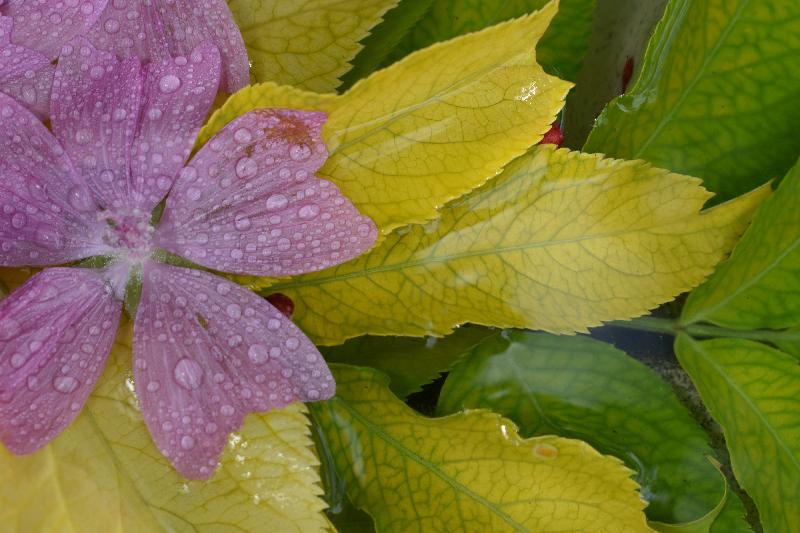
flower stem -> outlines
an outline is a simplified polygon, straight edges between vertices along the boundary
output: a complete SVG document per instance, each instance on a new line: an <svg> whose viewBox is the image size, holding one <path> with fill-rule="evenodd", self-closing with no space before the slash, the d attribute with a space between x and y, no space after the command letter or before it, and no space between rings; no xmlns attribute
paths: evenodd
<svg viewBox="0 0 800 533"><path fill-rule="evenodd" d="M737 330L706 324L699 324L681 325L677 320L655 317L640 317L627 321L615 321L607 324L614 327L674 335L681 333L686 333L694 337L701 338L717 337L736 338L770 342L783 341L800 341L800 330Z"/></svg>

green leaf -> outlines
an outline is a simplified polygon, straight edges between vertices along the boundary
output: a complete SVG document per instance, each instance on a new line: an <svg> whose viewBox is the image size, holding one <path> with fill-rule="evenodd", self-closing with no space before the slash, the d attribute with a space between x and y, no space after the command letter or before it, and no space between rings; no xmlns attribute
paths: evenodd
<svg viewBox="0 0 800 533"><path fill-rule="evenodd" d="M434 0L430 10L405 38L390 57L390 62L401 58L412 52L442 41L482 29L507 20L521 16L541 8L546 4L548 0ZM564 79L575 80L586 51L594 14L595 0L559 0L559 12L537 48L538 61L548 71Z"/></svg>
<svg viewBox="0 0 800 533"><path fill-rule="evenodd" d="M312 450L305 408L300 404L266 414L250 415L239 433L231 435L217 472L209 482L187 481L175 472L153 443L139 412L130 371L130 339L132 323L123 327L104 374L81 414L65 432L42 450L27 456L13 456L0 446L0 466L5 482L0 489L0 529L11 531L87 531L110 532L133 531L263 531L266 523L275 531L313 532L327 529L317 467L319 463Z"/></svg>
<svg viewBox="0 0 800 533"><path fill-rule="evenodd" d="M420 390L422 386L431 382L477 344L487 338L499 335L499 331L485 328L467 326L458 329L453 333L443 338L431 337L424 338L364 336L349 340L342 345L320 348L328 362L344 363L357 366L370 366L387 374L391 378L390 389L401 398L405 398L409 395Z"/></svg>
<svg viewBox="0 0 800 533"><path fill-rule="evenodd" d="M681 322L687 324L704 321L736 329L757 329L762 328L779 329L800 326L800 210L797 205L800 198L800 162L791 170L775 193L756 214L752 224L734 250L729 260L722 264L708 281L691 294L683 310Z"/></svg>
<svg viewBox="0 0 800 533"><path fill-rule="evenodd" d="M646 510L649 519L674 524L692 521L705 515L719 503L724 493L724 482L719 473L706 457L713 455L705 433L676 398L668 385L650 369L608 344L584 337L560 337L539 333L507 331L502 335L486 339L451 370L442 389L438 406L439 413L446 414L473 408L486 408L508 417L519 425L522 436L553 434L584 440L603 453L616 455L638 472L637 479L649 504Z"/></svg>
<svg viewBox="0 0 800 533"><path fill-rule="evenodd" d="M402 0L397 6L386 13L381 23L374 28L370 35L362 41L363 48L352 62L353 68L343 76L341 90L349 89L354 83L366 77L378 69L381 63L428 11L433 4L433 0Z"/></svg>
<svg viewBox="0 0 800 533"><path fill-rule="evenodd" d="M295 300L295 321L320 344L339 344L345 339L367 334L419 336L448 334L456 325L466 323L567 332L582 331L601 322L638 316L700 283L740 236L755 208L769 191L765 189L705 212L699 210L710 195L698 185L698 180L656 169L640 161L626 162L542 146L508 165L503 174L470 196L443 209L440 220L389 235L382 244L354 261L317 273L300 276L272 287Z"/></svg>
<svg viewBox="0 0 800 533"><path fill-rule="evenodd" d="M615 458L602 456L583 442L553 437L520 439L513 423L489 412L477 411L436 419L422 417L390 393L387 377L375 370L333 364L337 385L337 396L330 401L314 404L312 409L331 449L337 471L343 476L348 495L355 504L371 514L379 531L527 531L581 531L603 529L616 532L647 531L641 501L629 471Z"/></svg>
<svg viewBox="0 0 800 533"><path fill-rule="evenodd" d="M644 159L656 165L702 178L707 188L720 194L722 199L731 198L787 171L800 152L800 138L795 131L800 118L800 69L796 66L800 51L800 3L795 0L756 1L750 0L671 0L664 16L649 44L641 72L634 87L626 94L612 101L600 117L585 147L585 151L602 152L615 157Z"/></svg>
<svg viewBox="0 0 800 533"><path fill-rule="evenodd" d="M730 455L734 474L741 485L755 501L765 531L791 533L800 522L800 391L800 367L797 360L784 353L757 342L739 339L720 339L698 342L685 335L679 335L674 348L681 364L690 376L710 412L722 427Z"/></svg>
<svg viewBox="0 0 800 533"><path fill-rule="evenodd" d="M339 77L350 69L350 62L363 46L358 42L366 36L371 28L380 22L383 14L397 4L398 0L228 0L229 6L239 26L248 49L252 75L257 82L271 81L322 93L331 92L340 84Z"/></svg>
<svg viewBox="0 0 800 533"><path fill-rule="evenodd" d="M322 134L330 156L317 174L334 182L362 213L371 217L384 234L411 223L421 223L437 217L440 206L480 186L498 174L506 164L539 141L555 119L572 84L546 74L535 60L534 48L555 14L556 3L550 3L537 13L429 48L371 76L340 96L318 95L271 84L254 85L238 92L213 114L199 136L202 142L234 118L252 109L279 105L330 113Z"/></svg>

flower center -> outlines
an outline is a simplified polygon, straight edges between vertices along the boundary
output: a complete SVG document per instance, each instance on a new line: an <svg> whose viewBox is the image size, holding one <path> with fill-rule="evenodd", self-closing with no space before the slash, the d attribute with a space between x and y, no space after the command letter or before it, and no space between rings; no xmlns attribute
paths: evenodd
<svg viewBox="0 0 800 533"><path fill-rule="evenodd" d="M152 237L155 230L149 223L150 215L136 209L131 212L125 213L106 211L98 214L98 218L107 223L108 227L103 237L104 242L109 246L120 250L120 255L124 256L134 262L146 259L152 253Z"/></svg>

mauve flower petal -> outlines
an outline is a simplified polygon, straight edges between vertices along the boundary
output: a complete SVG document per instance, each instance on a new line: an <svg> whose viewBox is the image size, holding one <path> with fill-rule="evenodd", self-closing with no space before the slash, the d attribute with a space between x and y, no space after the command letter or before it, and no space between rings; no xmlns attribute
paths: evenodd
<svg viewBox="0 0 800 533"><path fill-rule="evenodd" d="M0 93L0 116L3 126L0 130L0 266L39 266L59 264L96 255L105 249L102 244L103 226L96 217L98 211L86 186L80 178L59 143L36 117L11 97Z"/></svg>
<svg viewBox="0 0 800 533"><path fill-rule="evenodd" d="M36 51L20 45L11 44L10 39L13 23L13 18L0 16L0 91L13 97L22 103L41 118L48 115L51 86L55 67L47 57Z"/></svg>
<svg viewBox="0 0 800 533"><path fill-rule="evenodd" d="M121 57L139 56L143 60L160 60L170 56L188 56L194 47L207 40L211 40L220 50L222 57L222 89L233 93L249 84L249 62L244 41L225 0L154 0L150 3L139 0L115 0L110 2L101 19L90 32L88 36L98 48L111 51Z"/></svg>
<svg viewBox="0 0 800 533"><path fill-rule="evenodd" d="M51 117L54 133L66 150L73 162L85 178L98 204L105 209L135 208L144 199L132 182L130 172L131 149L136 131L142 96L142 73L139 61L134 58L119 62L109 53L96 50L84 39L78 39L65 46L55 73L51 103Z"/></svg>
<svg viewBox="0 0 800 533"><path fill-rule="evenodd" d="M134 189L144 197L138 207L149 212L164 198L188 158L197 135L214 101L218 89L220 70L220 57L217 49L210 41L200 45L188 55L164 60L147 66L144 85L144 94L138 134L134 142L131 167Z"/></svg>
<svg viewBox="0 0 800 533"><path fill-rule="evenodd" d="M134 371L138 397L145 421L157 446L183 476L194 479L207 479L213 474L229 433L238 430L247 414L282 407L293 402L326 399L334 394L335 384L327 366L316 348L299 329L266 301L243 287L209 273L149 262L144 268L142 292L134 328Z"/></svg>
<svg viewBox="0 0 800 533"><path fill-rule="evenodd" d="M170 57L170 51L165 30L156 2L139 0L114 0L109 3L98 21L85 36L98 48L110 52L121 58L138 57L144 62L165 60Z"/></svg>
<svg viewBox="0 0 800 533"><path fill-rule="evenodd" d="M79 413L102 371L114 340L121 313L121 303L115 300L103 280L102 271L72 268L50 268L36 275L0 303L0 437L9 450L18 454L30 453L42 447L63 431Z"/></svg>
<svg viewBox="0 0 800 533"><path fill-rule="evenodd" d="M106 6L107 0L6 0L0 8L3 14L13 18L15 22L13 42L39 51L52 60L58 56L62 45L77 36L83 35L92 27L101 15Z"/></svg>
<svg viewBox="0 0 800 533"><path fill-rule="evenodd" d="M276 109L264 109L251 112L234 120L204 146L181 173L168 198L164 215L154 238L160 246L204 266L223 271L266 276L292 275L319 270L344 262L367 251L376 240L377 230L372 220L360 214L332 182L316 178L313 174L328 156L321 138L321 127L325 120L324 113Z"/></svg>

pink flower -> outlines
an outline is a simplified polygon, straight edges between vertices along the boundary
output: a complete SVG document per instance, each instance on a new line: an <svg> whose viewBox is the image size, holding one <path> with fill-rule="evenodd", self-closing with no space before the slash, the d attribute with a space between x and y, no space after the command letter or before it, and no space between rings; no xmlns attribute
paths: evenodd
<svg viewBox="0 0 800 533"><path fill-rule="evenodd" d="M0 0L0 91L15 98L42 118L48 113L54 63L62 46L78 36L86 36L97 48L117 54L119 58L138 57L143 61L159 61L178 56L186 56L200 43L209 40L221 50L223 68L222 87L226 92L234 92L249 84L249 65L246 47L225 0L11 0Z"/></svg>
<svg viewBox="0 0 800 533"><path fill-rule="evenodd" d="M290 275L322 269L351 259L370 248L378 234L374 224L343 197L335 185L313 175L328 156L321 139L322 113L277 109L256 110L231 122L186 164L195 136L215 97L220 75L220 56L215 46L205 42L186 55L141 66L136 57L121 61L81 40L65 49L54 75L51 113L53 134L13 98L0 94L0 113L4 126L0 134L0 266L51 266L100 255L107 259L104 268L47 267L0 303L0 437L11 451L22 454L36 451L63 431L78 414L99 377L114 340L125 298L142 289L134 324L133 367L139 401L147 425L159 449L186 478L210 478L229 433L238 429L247 413L281 407L291 403L332 397L335 385L326 364L311 341L278 310L249 290L208 272L175 266L173 253L210 269L267 276ZM153 228L151 214L167 195L162 218Z"/></svg>

